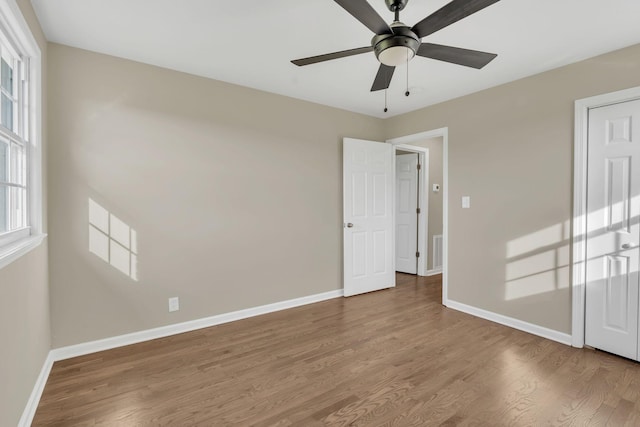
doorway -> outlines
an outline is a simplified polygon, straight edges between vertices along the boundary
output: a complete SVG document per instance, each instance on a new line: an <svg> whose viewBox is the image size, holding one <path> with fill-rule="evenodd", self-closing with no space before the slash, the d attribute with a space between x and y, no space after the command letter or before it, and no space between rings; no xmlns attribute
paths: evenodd
<svg viewBox="0 0 640 427"><path fill-rule="evenodd" d="M636 360L640 360L640 296L638 291L640 255L640 225L638 221L640 212L640 88L628 90L576 101L576 129L574 177L573 276L573 308L572 345L579 347L586 345Z"/></svg>
<svg viewBox="0 0 640 427"><path fill-rule="evenodd" d="M448 128L440 129L388 140L384 143L350 138L344 138L343 143L343 285L345 297L388 288L395 287L395 159L395 149L405 144L410 145L407 149L413 152L426 153L426 151L415 144L430 138L440 138L442 149L441 153L442 165L442 233L440 237L441 249L437 252L442 261L442 303L446 306L448 302L447 270L448 196Z"/></svg>
<svg viewBox="0 0 640 427"><path fill-rule="evenodd" d="M448 298L448 277L447 270L448 258L447 254L448 248L447 240L448 226L448 128L442 128L431 131L424 132L386 140L402 153L419 153L424 155L424 159L420 160L422 176L419 180L421 189L418 194L423 199L418 201L418 206L421 210L418 216L418 230L417 245L419 254L417 272L417 276L428 276L442 274L442 304L447 306ZM399 193L396 182L396 188L395 197ZM421 229L420 221L425 221ZM395 217L394 222L397 228ZM398 271L396 260L396 270Z"/></svg>
<svg viewBox="0 0 640 427"><path fill-rule="evenodd" d="M395 204L394 228L395 246L395 271L403 273L425 275L427 266L425 260L428 255L428 247L426 243L428 224L428 199L425 195L425 190L428 186L429 173L428 175L429 156L428 149L402 145L394 145L395 164Z"/></svg>

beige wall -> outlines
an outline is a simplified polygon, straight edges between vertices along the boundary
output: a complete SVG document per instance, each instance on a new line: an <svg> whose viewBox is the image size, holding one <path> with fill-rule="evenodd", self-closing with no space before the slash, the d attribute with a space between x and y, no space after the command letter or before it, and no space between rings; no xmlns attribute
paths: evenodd
<svg viewBox="0 0 640 427"><path fill-rule="evenodd" d="M49 300L47 262L47 245L46 240L41 246L0 270L0 289L2 293L0 300L0 381L0 426L14 426L18 423L50 348ZM42 51L43 67L46 74L46 43L34 13L28 0L18 0L18 4ZM46 160L46 145L44 145L45 156ZM45 95L47 89L43 87Z"/></svg>
<svg viewBox="0 0 640 427"><path fill-rule="evenodd" d="M15 426L21 416L50 348L49 298L47 278L47 254L46 245L44 244L0 270L0 286L2 290L2 297L0 301L0 339L2 343L0 350L0 376L2 383L0 390L0 426Z"/></svg>
<svg viewBox="0 0 640 427"><path fill-rule="evenodd" d="M407 144L429 149L429 163L428 167L429 175L429 188L425 189L428 200L428 234L426 244L428 249L427 262L427 270L433 270L433 253L434 249L433 242L433 236L443 234L443 137L435 137ZM440 184L440 191L435 194L432 190L433 184Z"/></svg>
<svg viewBox="0 0 640 427"><path fill-rule="evenodd" d="M339 288L341 284L341 137L346 136L373 139L393 138L443 127L449 127L450 227L449 298L559 331L570 332L570 311L568 225L571 213L571 175L574 99L640 85L640 45L578 63L394 118L381 120L63 46L50 44L49 83L52 89L49 137L57 149L50 158L52 320L55 346L67 345ZM95 199L138 231L140 281L136 283L88 252L87 198ZM181 311L167 313L167 297L180 296ZM460 209L460 197L471 195L472 209Z"/></svg>
<svg viewBox="0 0 640 427"><path fill-rule="evenodd" d="M640 85L640 44L631 47L387 120L386 127L387 139L444 127L449 127L449 299L564 332L570 333L571 308L569 282L569 225L572 203L572 155L575 100ZM462 195L471 196L471 209L461 209Z"/></svg>
<svg viewBox="0 0 640 427"><path fill-rule="evenodd" d="M237 86L54 44L49 44L50 140L55 149L50 156L50 210L52 314L54 348L337 289L342 287L342 136L380 140L383 123L377 119ZM139 283L130 279L88 251L87 202L90 197L137 230L139 245ZM168 313L167 298L180 296L181 311Z"/></svg>

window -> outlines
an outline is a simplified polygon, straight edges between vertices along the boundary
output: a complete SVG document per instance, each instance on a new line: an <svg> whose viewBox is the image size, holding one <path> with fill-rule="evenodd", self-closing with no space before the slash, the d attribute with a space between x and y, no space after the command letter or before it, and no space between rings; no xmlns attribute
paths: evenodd
<svg viewBox="0 0 640 427"><path fill-rule="evenodd" d="M28 141L28 116L24 108L24 95L27 89L28 82L26 78L25 63L9 46L7 42L0 38L0 188L0 234L16 232L28 228L27 213L27 171L28 165L26 160L27 152L26 148Z"/></svg>
<svg viewBox="0 0 640 427"><path fill-rule="evenodd" d="M40 107L41 99L38 89L40 74L40 52L36 42L21 14L15 0L0 1L0 268L42 242L41 195L40 124Z"/></svg>

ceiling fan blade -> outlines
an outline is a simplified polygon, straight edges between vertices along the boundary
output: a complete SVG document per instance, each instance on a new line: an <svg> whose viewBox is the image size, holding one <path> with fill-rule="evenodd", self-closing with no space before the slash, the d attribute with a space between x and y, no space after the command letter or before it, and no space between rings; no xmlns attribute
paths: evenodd
<svg viewBox="0 0 640 427"><path fill-rule="evenodd" d="M291 62L296 65L301 66L317 63L340 58L356 55L372 51L374 47L368 46L369 47L364 47L352 49L326 54L310 57L293 60Z"/></svg>
<svg viewBox="0 0 640 427"><path fill-rule="evenodd" d="M481 10L499 1L500 0L454 0L449 3L440 9L413 26L411 30L421 38L431 34Z"/></svg>
<svg viewBox="0 0 640 427"><path fill-rule="evenodd" d="M416 54L420 56L456 64L478 69L482 68L498 56L496 54L459 48L429 43L422 43L419 48Z"/></svg>
<svg viewBox="0 0 640 427"><path fill-rule="evenodd" d="M372 86L371 91L377 91L386 89L389 87L393 74L396 68L392 66L388 66L384 64L380 64L380 66Z"/></svg>
<svg viewBox="0 0 640 427"><path fill-rule="evenodd" d="M388 34L393 33L387 24L366 0L335 0L339 5L363 24L376 34Z"/></svg>

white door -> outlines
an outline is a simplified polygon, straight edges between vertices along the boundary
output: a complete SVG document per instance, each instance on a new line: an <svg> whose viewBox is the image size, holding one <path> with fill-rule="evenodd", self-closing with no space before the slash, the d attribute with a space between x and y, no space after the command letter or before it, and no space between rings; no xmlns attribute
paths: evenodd
<svg viewBox="0 0 640 427"><path fill-rule="evenodd" d="M640 215L640 101L633 101L589 110L587 220L587 271L585 333L585 343L590 346L629 358L639 360L638 339L639 275L638 271L640 232L638 221Z"/></svg>
<svg viewBox="0 0 640 427"><path fill-rule="evenodd" d="M395 236L396 244L395 248L396 260L396 271L413 274L417 274L417 236L418 216L417 212L418 202L418 153L413 154L408 154L396 155L396 195Z"/></svg>
<svg viewBox="0 0 640 427"><path fill-rule="evenodd" d="M343 159L344 254L344 295L349 296L364 293L395 286L395 273L393 269L393 212L392 195L394 179L393 174L393 148L390 144L345 138L344 142Z"/></svg>

